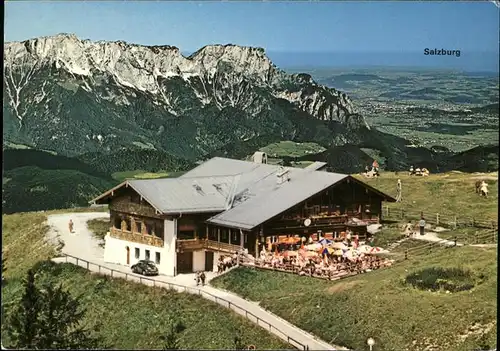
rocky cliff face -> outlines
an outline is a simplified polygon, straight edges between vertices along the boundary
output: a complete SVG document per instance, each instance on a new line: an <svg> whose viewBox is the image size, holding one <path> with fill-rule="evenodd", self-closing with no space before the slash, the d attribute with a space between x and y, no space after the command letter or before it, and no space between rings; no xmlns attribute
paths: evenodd
<svg viewBox="0 0 500 351"><path fill-rule="evenodd" d="M110 152L116 149L131 147L168 151L175 155L195 159L228 145L258 138L281 140L315 141L326 146L340 145L358 141L357 129L370 129L361 115L356 114L350 98L339 91L316 84L307 74L289 75L278 68L266 57L263 49L230 45L213 45L205 47L185 58L176 47L134 45L123 42L95 42L79 39L73 35L62 34L19 42L6 43L4 47L4 139L14 143L20 143L69 155L100 151Z"/></svg>

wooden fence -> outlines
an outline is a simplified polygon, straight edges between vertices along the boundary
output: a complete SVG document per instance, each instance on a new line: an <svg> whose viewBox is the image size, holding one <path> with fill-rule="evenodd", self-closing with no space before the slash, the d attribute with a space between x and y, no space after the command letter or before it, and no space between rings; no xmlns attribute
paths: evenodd
<svg viewBox="0 0 500 351"><path fill-rule="evenodd" d="M477 218L454 215L435 213L431 213L423 211L411 211L403 209L394 209L387 206L383 206L382 215L382 220L396 220L400 221L405 220L418 220L423 216L427 223L435 224L436 225L449 227L454 229L458 228L471 227L483 229L498 229L498 221L489 220Z"/></svg>
<svg viewBox="0 0 500 351"><path fill-rule="evenodd" d="M67 254L61 253L65 258L65 261L87 269L88 271L103 275L108 275L112 277L126 279L124 280L139 282L149 286L156 287L199 295L207 299L217 303L238 313L261 327L265 328L285 341L289 344L297 349L305 350L309 350L309 346L303 344L285 333L270 323L257 316L253 313L238 305L232 302L195 287L190 287L178 284L165 282L146 277L133 273L127 273L119 271ZM90 267L97 267L97 272L91 270Z"/></svg>
<svg viewBox="0 0 500 351"><path fill-rule="evenodd" d="M498 244L498 230L493 230L481 234L477 233L473 236L456 237L449 239L443 239L438 241L421 243L423 244L404 250L404 258L405 260L412 256L417 256L430 253L434 249L445 247L455 247L458 245L471 245L480 244L486 241L486 242Z"/></svg>

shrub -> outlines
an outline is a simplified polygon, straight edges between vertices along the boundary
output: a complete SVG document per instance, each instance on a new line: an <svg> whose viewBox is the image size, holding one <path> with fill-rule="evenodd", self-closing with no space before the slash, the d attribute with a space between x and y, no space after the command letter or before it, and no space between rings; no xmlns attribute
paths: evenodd
<svg viewBox="0 0 500 351"><path fill-rule="evenodd" d="M458 292L472 289L475 285L474 278L470 272L457 268L451 268L429 267L408 275L404 281L409 284L418 289L436 291L443 290L453 292Z"/></svg>

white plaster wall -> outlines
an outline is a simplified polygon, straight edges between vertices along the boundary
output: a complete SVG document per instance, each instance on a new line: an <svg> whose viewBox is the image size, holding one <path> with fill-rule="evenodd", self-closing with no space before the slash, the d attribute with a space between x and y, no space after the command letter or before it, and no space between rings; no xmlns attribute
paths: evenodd
<svg viewBox="0 0 500 351"><path fill-rule="evenodd" d="M194 272L199 271L204 271L205 269L205 250L201 250L199 251L194 251L193 254L193 270Z"/></svg>
<svg viewBox="0 0 500 351"><path fill-rule="evenodd" d="M168 270L167 267L168 261L168 252L163 248L154 246L146 245L114 238L108 234L105 237L104 262L108 262L123 265L127 265L126 260L127 256L126 247L130 247L130 266L136 263L140 260L144 260L146 257L146 250L150 250L150 260L154 262L156 261L156 252L160 253L160 264L157 265L160 274L167 274ZM137 247L139 250L139 256L137 259L134 252Z"/></svg>
<svg viewBox="0 0 500 351"><path fill-rule="evenodd" d="M106 262L124 265L127 265L126 260L126 247L130 247L130 266L145 258L145 250L150 250L150 261L151 259L154 263L156 259L156 252L160 252L160 264L157 264L158 269L160 274L171 276L175 276L176 256L176 241L177 223L176 218L172 220L165 220L164 225L164 247L159 247L146 245L119 239L113 238L108 234L105 237L104 261ZM139 248L139 258L135 258L135 249Z"/></svg>
<svg viewBox="0 0 500 351"><path fill-rule="evenodd" d="M163 260L164 266L164 270L163 274L173 276L176 274L176 265L177 261L176 248L177 226L177 220L175 219L170 220L166 219L164 222L164 242L165 260Z"/></svg>

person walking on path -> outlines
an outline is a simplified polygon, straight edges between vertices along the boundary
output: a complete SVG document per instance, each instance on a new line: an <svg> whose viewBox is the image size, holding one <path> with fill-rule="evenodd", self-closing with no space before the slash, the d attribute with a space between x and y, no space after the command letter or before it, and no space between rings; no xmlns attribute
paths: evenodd
<svg viewBox="0 0 500 351"><path fill-rule="evenodd" d="M202 286L206 285L205 284L205 281L206 277L204 272L202 271L200 274L200 278Z"/></svg>
<svg viewBox="0 0 500 351"><path fill-rule="evenodd" d="M401 202L402 200L402 186L401 181L399 178L397 181L397 189L396 202Z"/></svg>
<svg viewBox="0 0 500 351"><path fill-rule="evenodd" d="M70 219L69 222L68 226L69 228L69 232L72 233L73 233L74 224L73 223L72 219Z"/></svg>
<svg viewBox="0 0 500 351"><path fill-rule="evenodd" d="M425 227L426 223L424 217L421 217L421 218L419 222L420 231L420 235L425 235Z"/></svg>

